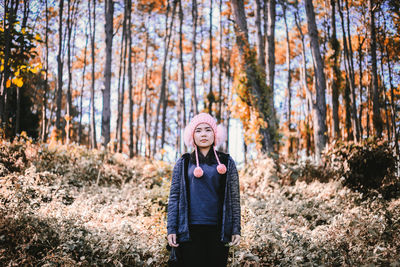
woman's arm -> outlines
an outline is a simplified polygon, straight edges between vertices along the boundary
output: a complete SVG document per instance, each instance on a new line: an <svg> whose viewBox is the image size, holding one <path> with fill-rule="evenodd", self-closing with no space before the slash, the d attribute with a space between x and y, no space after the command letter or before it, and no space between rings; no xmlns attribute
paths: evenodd
<svg viewBox="0 0 400 267"><path fill-rule="evenodd" d="M230 183L232 207L232 211L233 229L232 235L240 235L241 233L241 215L240 194L239 178L238 174L234 160L230 157L229 156L228 167L228 174L230 178Z"/></svg>
<svg viewBox="0 0 400 267"><path fill-rule="evenodd" d="M180 186L182 171L183 158L180 158L176 163L173 169L171 186L170 187L170 191L168 203L167 225L167 229L168 235L171 234L176 234L177 230L178 222L178 208L179 204Z"/></svg>

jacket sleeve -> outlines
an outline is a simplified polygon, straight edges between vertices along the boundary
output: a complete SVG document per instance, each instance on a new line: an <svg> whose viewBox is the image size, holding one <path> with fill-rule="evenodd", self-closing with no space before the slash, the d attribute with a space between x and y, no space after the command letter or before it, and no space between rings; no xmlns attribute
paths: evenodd
<svg viewBox="0 0 400 267"><path fill-rule="evenodd" d="M180 186L182 170L183 158L180 158L176 163L173 169L171 186L170 187L170 191L168 203L167 224L167 234L177 234L178 220L179 213L178 209L179 205L180 190Z"/></svg>
<svg viewBox="0 0 400 267"><path fill-rule="evenodd" d="M228 174L230 178L231 201L232 209L232 214L233 230L232 235L241 235L241 214L240 195L239 176L237 170L236 165L234 161L231 157L229 157L228 170Z"/></svg>

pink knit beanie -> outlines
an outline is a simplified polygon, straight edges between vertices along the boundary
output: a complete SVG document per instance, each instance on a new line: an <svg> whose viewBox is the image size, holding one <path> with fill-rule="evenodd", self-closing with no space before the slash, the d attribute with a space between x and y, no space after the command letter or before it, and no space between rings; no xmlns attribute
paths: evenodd
<svg viewBox="0 0 400 267"><path fill-rule="evenodd" d="M202 177L203 171L199 165L197 146L194 141L194 132L197 126L202 123L207 123L212 129L214 133L214 143L213 150L218 163L217 169L218 173L222 174L226 173L227 169L225 165L220 162L215 149L215 146L219 146L225 142L227 135L225 127L221 125L217 125L216 119L211 116L210 114L206 113L200 113L192 118L189 124L185 127L184 134L184 142L189 148L193 147L195 148L196 162L197 166L194 171L194 176L198 178Z"/></svg>

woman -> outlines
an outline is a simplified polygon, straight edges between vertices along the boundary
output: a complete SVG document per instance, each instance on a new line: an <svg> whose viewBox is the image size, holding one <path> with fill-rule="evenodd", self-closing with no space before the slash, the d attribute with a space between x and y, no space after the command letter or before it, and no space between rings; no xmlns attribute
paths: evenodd
<svg viewBox="0 0 400 267"><path fill-rule="evenodd" d="M228 257L229 245L238 245L240 241L241 227L241 214L239 184L238 174L234 160L227 154L215 150L215 146L223 144L226 138L226 132L223 126L217 126L216 121L212 116L206 113L200 113L194 117L185 129L184 136L185 144L189 147L194 147L194 152L185 154L176 162L173 172L168 205L168 217L167 228L169 245L177 250L182 266L188 267L203 266L226 266Z"/></svg>

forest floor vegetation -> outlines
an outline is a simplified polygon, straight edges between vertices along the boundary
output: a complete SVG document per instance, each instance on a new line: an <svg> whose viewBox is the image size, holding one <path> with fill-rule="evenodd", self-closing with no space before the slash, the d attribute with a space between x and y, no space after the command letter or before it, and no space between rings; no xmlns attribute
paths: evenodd
<svg viewBox="0 0 400 267"><path fill-rule="evenodd" d="M173 165L165 162L140 158L129 159L122 154L87 149L76 145L67 146L30 143L27 139L12 142L0 141L0 266L105 266L165 266L168 258L166 231L166 215L171 175ZM242 239L239 247L230 247L229 266L337 266L357 266L367 264L386 266L400 266L400 199L397 195L387 200L379 194L368 196L344 186L339 179L299 179L290 183L282 177L295 172L293 166L279 167L271 158L258 158L239 170L242 208Z"/></svg>

